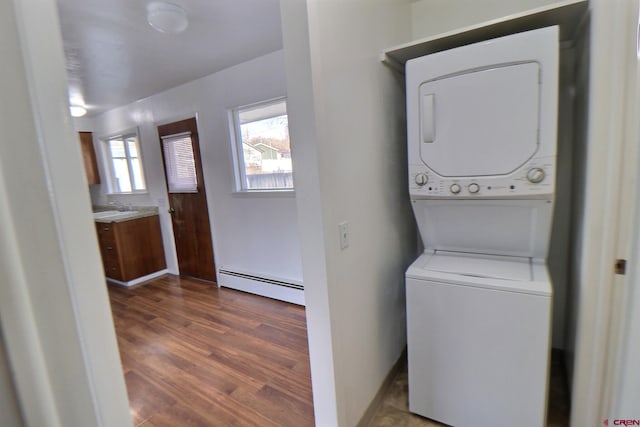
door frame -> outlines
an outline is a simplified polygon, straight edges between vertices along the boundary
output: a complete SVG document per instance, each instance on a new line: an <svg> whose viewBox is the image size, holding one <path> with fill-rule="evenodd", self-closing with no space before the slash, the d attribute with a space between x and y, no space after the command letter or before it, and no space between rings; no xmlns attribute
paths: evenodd
<svg viewBox="0 0 640 427"><path fill-rule="evenodd" d="M572 395L571 427L598 425L605 419L626 416L611 412L622 385L616 375L620 375L624 367L620 362L622 353L619 343L624 336L620 329L621 316L618 307L624 289L630 284L632 275L615 275L613 266L616 259L621 258L629 260L630 230L634 230L628 208L638 203L638 194L631 192L631 198L623 197L630 161L636 157L625 152L632 148L636 153L637 141L637 130L630 133L630 123L637 120L628 109L630 105L637 105L635 76L629 78L635 71L637 56L629 57L630 43L636 41L637 9L633 0L590 0L591 26L589 108L585 199L583 223L581 230L581 252L575 254L579 264L574 279L578 301L578 315ZM630 100L629 88L635 98Z"/></svg>
<svg viewBox="0 0 640 427"><path fill-rule="evenodd" d="M627 27L626 34L627 79L625 103L623 153L620 187L620 193L631 197L621 197L619 213L618 244L618 258L627 259L627 275L619 277L614 289L609 345L611 352L604 389L609 392L608 412L604 415L615 419L640 419L640 369L636 363L640 358L640 272L640 222L637 218L640 213L640 186L635 185L640 178L640 91L640 6L637 1L630 1L626 3L627 10L626 19Z"/></svg>
<svg viewBox="0 0 640 427"><path fill-rule="evenodd" d="M56 2L52 0L15 0L2 3L0 48L14 68L4 74L0 90L7 95L0 98L5 114L0 121L7 124L5 132L21 132L12 137L21 144L0 144L0 153L9 154L18 170L5 163L6 170L0 170L0 265L0 323L17 395L27 425L119 427L131 424L131 417L94 226L79 145L68 109L66 76ZM12 173L12 180L5 179L4 173ZM25 182L29 183L30 191L25 192Z"/></svg>

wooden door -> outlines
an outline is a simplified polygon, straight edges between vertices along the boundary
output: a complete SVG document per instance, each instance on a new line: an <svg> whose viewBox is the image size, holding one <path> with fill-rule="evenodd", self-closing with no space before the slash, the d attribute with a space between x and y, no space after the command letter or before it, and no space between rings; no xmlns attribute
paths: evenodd
<svg viewBox="0 0 640 427"><path fill-rule="evenodd" d="M215 269L209 217L200 153L196 119L191 118L185 120L158 126L161 147L169 197L169 211L171 215L180 275L210 281L216 281ZM175 152L179 158L181 163L187 165L186 169L192 167L195 175L192 187L180 186L181 173L176 169L185 168L179 165L175 167Z"/></svg>

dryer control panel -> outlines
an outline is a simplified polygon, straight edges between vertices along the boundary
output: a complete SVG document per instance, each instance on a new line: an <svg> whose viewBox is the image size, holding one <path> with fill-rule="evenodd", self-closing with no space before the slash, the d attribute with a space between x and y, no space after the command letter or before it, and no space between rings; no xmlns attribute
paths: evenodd
<svg viewBox="0 0 640 427"><path fill-rule="evenodd" d="M555 189L555 157L533 158L521 168L511 174L503 176L443 177L438 175L423 164L409 165L409 188L411 198L421 199L428 198L461 198L465 199L484 198L530 198L547 197L553 194Z"/></svg>

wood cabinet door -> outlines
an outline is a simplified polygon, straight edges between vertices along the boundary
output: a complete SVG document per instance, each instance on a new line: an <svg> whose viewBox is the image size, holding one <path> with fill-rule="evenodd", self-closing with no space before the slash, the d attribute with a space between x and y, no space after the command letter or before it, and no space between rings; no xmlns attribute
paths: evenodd
<svg viewBox="0 0 640 427"><path fill-rule="evenodd" d="M95 184L101 184L93 142L93 137L92 132L78 132L80 141L82 154L86 176L87 176L88 184L92 185Z"/></svg>
<svg viewBox="0 0 640 427"><path fill-rule="evenodd" d="M166 268L166 264L161 230L158 216L154 215L121 222L96 223L96 227L105 273L108 278L126 282L162 270Z"/></svg>

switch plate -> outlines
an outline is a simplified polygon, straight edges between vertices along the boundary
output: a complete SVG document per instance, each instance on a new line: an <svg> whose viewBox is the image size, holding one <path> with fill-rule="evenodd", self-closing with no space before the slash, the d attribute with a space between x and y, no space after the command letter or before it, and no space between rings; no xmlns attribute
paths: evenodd
<svg viewBox="0 0 640 427"><path fill-rule="evenodd" d="M338 224L339 228L340 238L340 248L344 250L345 249L349 246L349 227L348 222L345 221Z"/></svg>

